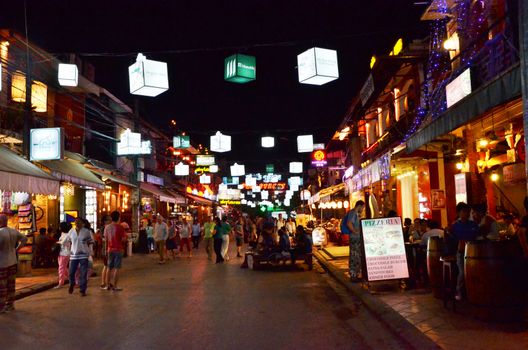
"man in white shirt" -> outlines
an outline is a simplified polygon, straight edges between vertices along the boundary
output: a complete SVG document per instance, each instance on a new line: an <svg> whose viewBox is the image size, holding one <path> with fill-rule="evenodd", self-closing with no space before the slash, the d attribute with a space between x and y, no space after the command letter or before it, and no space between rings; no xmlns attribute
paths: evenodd
<svg viewBox="0 0 528 350"><path fill-rule="evenodd" d="M27 241L27 237L23 235L15 229L7 227L7 216L3 214L0 214L0 314L14 310L17 263L16 252L18 248L24 245Z"/></svg>
<svg viewBox="0 0 528 350"><path fill-rule="evenodd" d="M72 228L68 234L68 236L65 240L66 244L71 244L71 249L69 273L69 293L72 294L73 292L76 279L75 277L78 267L80 270L80 276L79 280L81 296L86 297L88 272L89 256L92 255L92 247L94 242L90 231L85 226L84 219L78 217L75 221L75 227Z"/></svg>
<svg viewBox="0 0 528 350"><path fill-rule="evenodd" d="M167 224L163 221L163 217L160 215L157 216L157 221L154 227L153 237L155 241L159 256L159 264L163 264L165 261L165 244L168 237L168 228Z"/></svg>

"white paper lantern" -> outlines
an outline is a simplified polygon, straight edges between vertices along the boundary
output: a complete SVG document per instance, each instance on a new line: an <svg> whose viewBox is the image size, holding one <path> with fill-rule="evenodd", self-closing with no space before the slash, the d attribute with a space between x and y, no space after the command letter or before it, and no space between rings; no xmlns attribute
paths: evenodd
<svg viewBox="0 0 528 350"><path fill-rule="evenodd" d="M208 175L202 174L199 178L201 184L210 184L211 182L211 177Z"/></svg>
<svg viewBox="0 0 528 350"><path fill-rule="evenodd" d="M301 183L301 177L297 176L293 176L289 178L289 182L290 186L293 185L299 185L300 187Z"/></svg>
<svg viewBox="0 0 528 350"><path fill-rule="evenodd" d="M270 136L266 136L261 138L261 144L263 148L273 148L275 145L275 138Z"/></svg>
<svg viewBox="0 0 528 350"><path fill-rule="evenodd" d="M223 135L220 131L216 131L218 132L214 135L210 137L210 150L214 152L226 152L231 151L231 136L225 135Z"/></svg>
<svg viewBox="0 0 528 350"><path fill-rule="evenodd" d="M176 165L175 166L175 175L178 176L188 176L189 174L189 165L188 165L181 162Z"/></svg>
<svg viewBox="0 0 528 350"><path fill-rule="evenodd" d="M314 47L302 53L297 56L298 66L298 74L299 82L304 84L321 85L325 84L338 78L339 77L337 57L337 51Z"/></svg>
<svg viewBox="0 0 528 350"><path fill-rule="evenodd" d="M304 190L300 192L300 196L301 200L309 200L311 198L311 194L309 190Z"/></svg>
<svg viewBox="0 0 528 350"><path fill-rule="evenodd" d="M242 205L246 205L247 204L247 200L243 199L242 198L240 202Z"/></svg>
<svg viewBox="0 0 528 350"><path fill-rule="evenodd" d="M290 173L302 173L303 169L303 163L301 162L290 162L289 165L289 169Z"/></svg>
<svg viewBox="0 0 528 350"><path fill-rule="evenodd" d="M230 167L231 172L231 176L244 176L245 174L245 167L244 165L240 165L236 163Z"/></svg>
<svg viewBox="0 0 528 350"><path fill-rule="evenodd" d="M60 63L58 66L58 81L61 86L78 86L78 67L74 64L68 64Z"/></svg>
<svg viewBox="0 0 528 350"><path fill-rule="evenodd" d="M256 183L257 179L251 176L246 176L245 181L246 185L250 187L256 186Z"/></svg>
<svg viewBox="0 0 528 350"><path fill-rule="evenodd" d="M262 201L263 200L267 200L269 197L269 192L267 191L262 191L260 192L261 196Z"/></svg>
<svg viewBox="0 0 528 350"><path fill-rule="evenodd" d="M299 153L312 152L313 150L313 135L301 135L297 137L297 143L298 151Z"/></svg>
<svg viewBox="0 0 528 350"><path fill-rule="evenodd" d="M295 192L299 190L299 186L297 185L290 185L290 191Z"/></svg>
<svg viewBox="0 0 528 350"><path fill-rule="evenodd" d="M285 207L286 206L290 206L290 199L285 199L284 202Z"/></svg>
<svg viewBox="0 0 528 350"><path fill-rule="evenodd" d="M252 188L252 192L257 193L261 192L261 190L260 186L256 185L258 186L253 186Z"/></svg>
<svg viewBox="0 0 528 350"><path fill-rule="evenodd" d="M129 73L130 93L136 95L148 96L153 97L158 95L168 90L169 86L168 81L167 63L158 61L148 60L143 54L139 53L135 63L129 66Z"/></svg>

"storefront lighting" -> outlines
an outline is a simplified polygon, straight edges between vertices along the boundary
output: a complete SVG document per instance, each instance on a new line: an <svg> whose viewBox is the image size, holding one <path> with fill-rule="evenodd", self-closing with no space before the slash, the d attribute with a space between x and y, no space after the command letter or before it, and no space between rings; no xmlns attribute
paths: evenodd
<svg viewBox="0 0 528 350"><path fill-rule="evenodd" d="M343 206L346 210L347 209L349 208L349 201L344 201Z"/></svg>
<svg viewBox="0 0 528 350"><path fill-rule="evenodd" d="M495 182L499 180L499 176L498 174L494 172L495 173L492 173L490 177L491 181Z"/></svg>
<svg viewBox="0 0 528 350"><path fill-rule="evenodd" d="M343 207L343 202L342 201L338 201L337 203L337 207L338 209L342 209Z"/></svg>
<svg viewBox="0 0 528 350"><path fill-rule="evenodd" d="M478 139L478 144L479 148L485 148L489 145L489 141L486 139L480 139L479 141Z"/></svg>
<svg viewBox="0 0 528 350"><path fill-rule="evenodd" d="M459 49L459 38L457 33L456 32L443 42L443 46L445 50L450 51L458 51Z"/></svg>
<svg viewBox="0 0 528 350"><path fill-rule="evenodd" d="M333 209L337 209L337 204L335 201L331 203L332 210Z"/></svg>
<svg viewBox="0 0 528 350"><path fill-rule="evenodd" d="M64 196L74 196L75 194L75 189L73 184L71 183L65 183L63 184L64 192Z"/></svg>
<svg viewBox="0 0 528 350"><path fill-rule="evenodd" d="M273 148L275 145L275 138L270 136L266 136L261 138L261 146L264 148Z"/></svg>
<svg viewBox="0 0 528 350"><path fill-rule="evenodd" d="M462 170L464 166L464 163L462 162L458 162L456 163L456 167L458 170Z"/></svg>

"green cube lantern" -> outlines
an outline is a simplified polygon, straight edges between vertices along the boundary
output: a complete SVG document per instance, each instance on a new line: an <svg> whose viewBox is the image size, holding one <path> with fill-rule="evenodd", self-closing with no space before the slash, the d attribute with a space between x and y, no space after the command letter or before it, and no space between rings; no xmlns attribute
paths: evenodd
<svg viewBox="0 0 528 350"><path fill-rule="evenodd" d="M224 79L231 82L238 83L246 83L251 81L256 80L256 59L254 56L250 56L241 54L234 54L234 55L227 57L224 62Z"/></svg>

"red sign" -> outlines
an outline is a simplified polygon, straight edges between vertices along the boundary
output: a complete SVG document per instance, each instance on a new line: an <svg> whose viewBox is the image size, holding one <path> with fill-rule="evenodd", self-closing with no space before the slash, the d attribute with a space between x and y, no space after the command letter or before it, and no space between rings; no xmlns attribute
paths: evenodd
<svg viewBox="0 0 528 350"><path fill-rule="evenodd" d="M325 150L317 150L312 153L312 165L319 167L325 166L327 163Z"/></svg>

